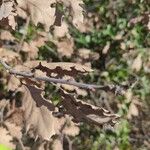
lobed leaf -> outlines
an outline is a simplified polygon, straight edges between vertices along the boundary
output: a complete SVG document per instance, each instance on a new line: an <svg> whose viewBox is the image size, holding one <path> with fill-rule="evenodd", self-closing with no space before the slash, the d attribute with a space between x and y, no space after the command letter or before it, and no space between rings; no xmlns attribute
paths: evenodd
<svg viewBox="0 0 150 150"><path fill-rule="evenodd" d="M101 107L97 107L92 105L76 99L75 98L74 96L70 94L63 90L61 90L61 94L62 100L61 105L66 109L65 113L70 114L72 116L73 116L75 122L86 122L100 126L104 125L105 124L109 124L114 125L119 117L117 114L112 114L107 110Z"/></svg>

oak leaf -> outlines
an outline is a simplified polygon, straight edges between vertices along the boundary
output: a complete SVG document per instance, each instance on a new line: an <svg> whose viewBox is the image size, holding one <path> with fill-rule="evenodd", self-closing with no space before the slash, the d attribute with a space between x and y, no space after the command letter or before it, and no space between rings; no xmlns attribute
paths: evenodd
<svg viewBox="0 0 150 150"><path fill-rule="evenodd" d="M37 25L39 23L43 24L45 27L46 31L49 31L49 27L54 24L55 18L55 7L52 7L52 3L53 4L57 1L53 0L26 0L28 1L21 0L17 0L18 4L19 7L21 8L29 11L31 18L34 24Z"/></svg>
<svg viewBox="0 0 150 150"><path fill-rule="evenodd" d="M0 7L0 20L3 18L5 18L9 16L13 10L13 2L11 1L7 1L5 2L6 1L2 2L2 5Z"/></svg>
<svg viewBox="0 0 150 150"><path fill-rule="evenodd" d="M149 16L149 20L147 26L149 31L150 29L150 14L147 16Z"/></svg>
<svg viewBox="0 0 150 150"><path fill-rule="evenodd" d="M13 1L4 1L0 7L0 20L4 19L2 18L7 18L8 20L8 24L13 28L11 29L15 30L16 24L14 16L16 16L16 12L15 14L14 9L13 7L14 3Z"/></svg>
<svg viewBox="0 0 150 150"><path fill-rule="evenodd" d="M46 73L47 76L52 77L52 73L58 74L56 75L58 76L56 77L61 78L65 76L76 77L78 75L85 74L92 71L92 69L88 67L78 64L72 63L63 62L59 63L48 63L44 61L40 62L39 63L36 67L35 65L35 69L38 69Z"/></svg>
<svg viewBox="0 0 150 150"><path fill-rule="evenodd" d="M1 58L5 61L7 61L7 63L16 63L20 61L21 59L19 54L11 50L3 49L5 48L0 48L0 58Z"/></svg>
<svg viewBox="0 0 150 150"><path fill-rule="evenodd" d="M57 38L61 38L69 34L68 32L69 32L67 23L64 21L63 21L61 25L62 26L54 26L54 31L53 32L55 37Z"/></svg>
<svg viewBox="0 0 150 150"><path fill-rule="evenodd" d="M65 6L70 7L71 7L71 14L73 19L72 20L74 26L78 28L80 28L80 23L83 23L84 16L83 15L83 9L82 4L83 6L83 1L81 0L59 0L63 2Z"/></svg>
<svg viewBox="0 0 150 150"><path fill-rule="evenodd" d="M22 136L21 127L16 125L15 124L10 122L6 120L5 122L5 126L6 125L9 132L12 136L18 139L21 139Z"/></svg>
<svg viewBox="0 0 150 150"><path fill-rule="evenodd" d="M1 40L14 41L15 39L15 37L8 31L5 30L0 33L0 38Z"/></svg>
<svg viewBox="0 0 150 150"><path fill-rule="evenodd" d="M38 98L36 97L38 96L34 97L33 98L33 94L35 95L39 93L31 93L32 91L28 87L23 85L21 90L23 93L22 101L24 109L26 126L28 128L33 128L35 132L35 135L37 135L46 140L50 140L51 136L52 136L58 132L58 129L60 125L57 118L56 118L52 115L52 111L51 111L46 107L43 105L37 106L37 105L34 98ZM37 102L37 99L36 100ZM51 107L51 104L50 105Z"/></svg>
<svg viewBox="0 0 150 150"><path fill-rule="evenodd" d="M53 40L53 43L56 44L57 48L57 50L58 52L61 57L66 56L67 57L71 57L72 53L73 55L74 47L74 42L72 38L66 39L68 38L64 39L60 41Z"/></svg>
<svg viewBox="0 0 150 150"><path fill-rule="evenodd" d="M136 71L137 72L141 70L143 62L142 61L142 57L140 53L134 60L132 65L132 69Z"/></svg>
<svg viewBox="0 0 150 150"><path fill-rule="evenodd" d="M71 117L67 116L69 117L66 116L66 125L62 131L62 133L67 135L70 136L75 136L79 134L80 130L78 126L73 122L71 121Z"/></svg>
<svg viewBox="0 0 150 150"><path fill-rule="evenodd" d="M62 142L61 138L58 138L53 141L52 149L55 150L63 150L63 140Z"/></svg>
<svg viewBox="0 0 150 150"><path fill-rule="evenodd" d="M61 105L65 108L66 112L65 113L70 115L74 118L73 121L78 122L85 122L93 124L100 126L105 125L103 124L107 124L114 125L117 121L117 120L120 116L116 114L112 114L107 110L101 107L97 107L93 105L87 103L80 100L74 99L76 98L72 95L63 90L60 91L60 92L62 100L60 104Z"/></svg>

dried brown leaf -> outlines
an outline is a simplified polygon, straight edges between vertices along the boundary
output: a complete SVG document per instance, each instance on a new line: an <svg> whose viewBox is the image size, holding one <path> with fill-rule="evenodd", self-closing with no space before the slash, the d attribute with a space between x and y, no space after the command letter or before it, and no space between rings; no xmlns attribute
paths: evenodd
<svg viewBox="0 0 150 150"><path fill-rule="evenodd" d="M60 138L58 138L54 140L52 147L53 150L63 150L63 144Z"/></svg>
<svg viewBox="0 0 150 150"><path fill-rule="evenodd" d="M77 75L81 75L92 71L93 70L88 67L83 66L83 65L72 63L64 63L66 62L58 63L47 63L43 61L44 62L40 62L39 65L36 66L35 69L38 69L44 72L46 72L47 76L51 77L52 75L52 73L58 75L55 77L59 78L57 77L61 78L65 76L76 77Z"/></svg>
<svg viewBox="0 0 150 150"><path fill-rule="evenodd" d="M37 107L45 106L48 110L53 111L55 110L55 106L51 103L52 102L47 100L43 97L42 92L43 94L43 89L39 88L35 85L31 85L31 81L26 84L25 85L28 89L30 92L32 98L35 102Z"/></svg>
<svg viewBox="0 0 150 150"><path fill-rule="evenodd" d="M134 116L138 116L139 115L139 111L137 106L134 101L133 99L131 103L132 104L130 104L127 116L128 119L131 119L133 115Z"/></svg>
<svg viewBox="0 0 150 150"><path fill-rule="evenodd" d="M12 28L14 30L16 29L14 28L18 25L17 24L15 20L15 17L13 17L17 14L14 13L8 16L9 24Z"/></svg>
<svg viewBox="0 0 150 150"><path fill-rule="evenodd" d="M2 5L0 7L0 21L2 18L6 18L7 17L12 13L13 9L13 2L11 1L6 1L2 2Z"/></svg>
<svg viewBox="0 0 150 150"><path fill-rule="evenodd" d="M107 42L107 43L103 49L102 52L103 54L107 54L110 48L110 42Z"/></svg>
<svg viewBox="0 0 150 150"><path fill-rule="evenodd" d="M14 91L18 89L21 84L20 79L22 77L17 76L17 77L13 75L10 75L9 80L8 78L7 90L10 91L8 90ZM30 72L31 71L28 67L21 65L17 65L14 67L14 71L15 70L22 72Z"/></svg>
<svg viewBox="0 0 150 150"><path fill-rule="evenodd" d="M11 29L15 30L15 28L17 24L16 24L14 16L16 16L16 13L14 11L14 7L13 9L14 3L13 1L4 1L0 7L0 20L4 18L7 18L8 20L8 24L13 28Z"/></svg>
<svg viewBox="0 0 150 150"><path fill-rule="evenodd" d="M7 99L4 99L0 100L0 110L3 109L8 105L9 101L5 100Z"/></svg>
<svg viewBox="0 0 150 150"><path fill-rule="evenodd" d="M55 7L51 7L52 5L53 4L57 2L54 0L29 0L25 1L21 0L17 0L18 4L19 7L26 10L27 9L29 10L31 17L32 20L35 25L37 25L39 23L43 24L45 27L46 31L49 31L49 27L54 24L55 18Z"/></svg>
<svg viewBox="0 0 150 150"><path fill-rule="evenodd" d="M8 31L5 30L1 32L0 35L0 39L3 40L14 41L15 39L15 37Z"/></svg>
<svg viewBox="0 0 150 150"><path fill-rule="evenodd" d="M18 63L16 62L20 61L20 55L18 53L11 51L13 50L9 50L1 48L0 49L0 58L1 58L8 63Z"/></svg>
<svg viewBox="0 0 150 150"><path fill-rule="evenodd" d="M21 84L19 79L13 75L11 75L8 81L7 90L10 91L10 90L13 91L17 90L20 85Z"/></svg>
<svg viewBox="0 0 150 150"><path fill-rule="evenodd" d="M80 28L79 24L80 25L79 23L83 23L83 18L84 20L83 13L83 7L82 9L83 1L81 0L72 0L70 1L73 13L73 24L78 28Z"/></svg>
<svg viewBox="0 0 150 150"><path fill-rule="evenodd" d="M61 25L62 26L57 27L59 26L55 26L54 29L54 31L53 32L55 37L57 38L61 38L69 34L68 32L69 32L67 23L64 21L63 21Z"/></svg>
<svg viewBox="0 0 150 150"><path fill-rule="evenodd" d="M99 58L99 54L95 52L92 52L92 50L84 48L80 48L79 50L78 48L79 56L82 58L80 59L91 60L97 60Z"/></svg>
<svg viewBox="0 0 150 150"><path fill-rule="evenodd" d="M114 125L119 117L118 115L114 114L112 114L108 111L101 107L97 107L93 105L75 99L74 96L73 96L62 90L61 90L60 94L61 92L62 101L61 103L66 110L66 113L74 117L73 121L78 122L86 122L100 126L106 124Z"/></svg>
<svg viewBox="0 0 150 150"><path fill-rule="evenodd" d="M7 121L11 123L17 125L15 126L23 127L24 125L24 121L23 117L24 113L22 108L15 108L15 109L12 114L8 117L7 116Z"/></svg>
<svg viewBox="0 0 150 150"><path fill-rule="evenodd" d="M136 71L137 72L141 70L142 66L142 62L143 64L142 59L142 57L140 53L134 60L132 65L132 69Z"/></svg>
<svg viewBox="0 0 150 150"><path fill-rule="evenodd" d="M75 77L78 75L83 75L87 73L93 71L90 68L79 64L71 63L67 63L63 62L59 63L48 63L44 61L29 61L25 63L23 64L25 65L19 66L19 65L14 68L16 70L22 72L22 71L29 72L33 69L34 69L35 73L34 72L35 76L46 77L46 75L50 77L57 78L62 78L67 80L74 81L74 77ZM61 86L66 89L70 91L77 91L75 92L79 95L86 96L87 94L88 93L84 90L77 87L71 85L61 84L57 84L57 86ZM20 84L20 80L19 79L12 75L11 75L8 82L8 90L10 90L14 91L18 88ZM23 78L21 77L20 77L21 79Z"/></svg>
<svg viewBox="0 0 150 150"><path fill-rule="evenodd" d="M16 11L17 15L24 19L28 18L27 17L27 13L21 8L19 7L15 8L18 9Z"/></svg>
<svg viewBox="0 0 150 150"><path fill-rule="evenodd" d="M14 123L10 123L10 122L6 120L5 122L5 126L6 125L9 132L12 136L18 139L21 139L22 135L21 128L20 126L16 126Z"/></svg>
<svg viewBox="0 0 150 150"><path fill-rule="evenodd" d="M31 43L24 42L22 47L22 51L27 53L28 54L28 58L27 56L28 60L37 58L38 54L38 49L33 41L29 42Z"/></svg>
<svg viewBox="0 0 150 150"><path fill-rule="evenodd" d="M53 43L56 44L57 48L57 50L59 54L61 57L66 56L67 57L71 57L72 53L73 55L74 47L74 42L72 38L67 39L66 37L65 39L64 39L60 41L53 40Z"/></svg>
<svg viewBox="0 0 150 150"><path fill-rule="evenodd" d="M149 19L147 26L150 31L150 14L148 15Z"/></svg>
<svg viewBox="0 0 150 150"><path fill-rule="evenodd" d="M134 97L132 92L130 88L126 93L126 96L125 94L127 102L130 103L129 108L127 115L127 118L130 119L134 116L138 116L139 115L139 111L138 106L141 105L138 100L138 99Z"/></svg>
<svg viewBox="0 0 150 150"><path fill-rule="evenodd" d="M77 27L78 28L80 28L80 23L83 23L83 18L84 20L83 13L83 9L82 4L83 6L83 1L81 0L59 0L63 2L65 6L70 7L71 7L71 13L73 20L72 18L73 25Z"/></svg>
<svg viewBox="0 0 150 150"><path fill-rule="evenodd" d="M81 32L84 33L88 32L92 32L93 26L93 22L89 20L84 18L84 22L82 23L78 23L79 28L77 29Z"/></svg>
<svg viewBox="0 0 150 150"><path fill-rule="evenodd" d="M74 123L72 122L70 117L67 117L66 120L67 124L66 122L66 125L63 130L62 133L67 135L70 136L75 136L79 134L80 130L78 126Z"/></svg>
<svg viewBox="0 0 150 150"><path fill-rule="evenodd" d="M41 137L46 140L50 140L51 136L52 136L58 132L58 127L59 129L60 125L58 122L58 119L56 118L52 115L52 111L48 110L48 109L45 105L38 103L38 106L37 106L36 102L40 99L37 95L39 95L39 92L38 94L35 88L34 91L33 91L33 87L30 87L30 90L29 87L30 86L23 86L22 89L23 95L22 100L24 109L25 117L24 115L27 128L33 128L35 132L35 134ZM52 104L50 102L50 108ZM34 93L30 93L32 92L36 92ZM44 100L43 103L45 103ZM39 106L41 107L37 107ZM34 98L36 99L33 99Z"/></svg>

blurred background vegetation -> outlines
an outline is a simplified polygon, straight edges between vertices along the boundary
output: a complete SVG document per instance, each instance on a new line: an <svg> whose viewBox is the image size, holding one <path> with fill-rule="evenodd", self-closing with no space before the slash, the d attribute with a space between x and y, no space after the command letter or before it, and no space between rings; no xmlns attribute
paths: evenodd
<svg viewBox="0 0 150 150"><path fill-rule="evenodd" d="M79 149L87 149L96 150L100 149L113 150L128 150L132 149L145 150L150 149L150 115L149 117L150 109L150 71L150 33L148 29L146 16L150 10L150 2L145 0L125 0L121 1L117 0L113 1L109 0L85 0L87 12L90 13L89 17L94 25L92 31L88 33L82 34L79 32L73 32L72 35L75 39L77 48L87 48L95 52L99 53L100 56L98 60L91 62L92 68L97 70L88 81L93 82L97 82L97 84L104 83L108 83L112 82L120 85L125 84L129 85L128 92L133 94L132 98L122 97L116 97L112 96L107 92L104 98L102 93L98 94L94 98L97 103L104 103L108 108L106 100L110 105L110 106L114 111L118 105L117 112L123 116L118 128L113 134L90 126L84 125L81 128L80 136L76 137L75 143L77 143ZM130 85L133 82L137 84L132 88ZM138 19L143 15L143 19Z"/></svg>

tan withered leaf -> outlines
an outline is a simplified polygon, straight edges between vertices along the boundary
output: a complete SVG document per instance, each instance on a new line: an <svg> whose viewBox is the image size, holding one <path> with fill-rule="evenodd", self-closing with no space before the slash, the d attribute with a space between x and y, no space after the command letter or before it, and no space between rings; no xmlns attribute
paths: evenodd
<svg viewBox="0 0 150 150"><path fill-rule="evenodd" d="M14 41L15 39L15 37L8 31L5 30L0 33L0 38L1 40Z"/></svg>
<svg viewBox="0 0 150 150"><path fill-rule="evenodd" d="M83 1L81 0L72 0L70 1L72 9L73 13L72 11L73 17L73 23L77 28L81 27L79 26L80 24L78 23L83 23L83 18L84 20L83 13L83 9L81 5L83 5Z"/></svg>
<svg viewBox="0 0 150 150"><path fill-rule="evenodd" d="M82 64L86 66L91 67L92 60L93 61L98 60L100 56L99 55L97 52L93 52L92 50L84 48L80 48L79 50L78 48L78 55L75 59L76 62L80 62Z"/></svg>
<svg viewBox="0 0 150 150"><path fill-rule="evenodd" d="M28 10L30 12L31 18L34 24L37 25L38 23L42 23L45 27L46 31L49 31L49 27L54 24L55 18L55 7L52 7L52 3L53 4L57 1L55 0L29 0L23 1L25 0L17 0L18 4L19 7L23 9Z"/></svg>
<svg viewBox="0 0 150 150"><path fill-rule="evenodd" d="M11 26L14 31L16 29L14 28L18 25L17 24L15 20L15 17L13 16L16 16L16 13L14 13L8 16L8 22L10 26Z"/></svg>
<svg viewBox="0 0 150 150"><path fill-rule="evenodd" d="M150 31L150 14L147 16L149 16L149 20L147 26Z"/></svg>
<svg viewBox="0 0 150 150"><path fill-rule="evenodd" d="M21 84L20 79L21 78L23 78L18 76L17 77L13 75L10 75L8 79L7 88L8 92L9 90L13 91L17 90ZM16 65L13 69L18 71L21 72L30 72L30 69L28 67L21 65Z"/></svg>
<svg viewBox="0 0 150 150"><path fill-rule="evenodd" d="M62 62L54 63L48 63L45 61L30 61L24 64L25 66L35 70L35 75L39 76L44 77L47 75L49 77L58 78L62 78L68 80L74 80L73 78L78 76L78 75L82 76L80 75L88 74L86 73L93 71L90 68L79 64L71 63ZM81 91L79 92L78 88L70 85L65 85L64 83L63 88L64 88L70 91L74 91L75 90L76 92L81 94ZM60 84L56 84L59 86L60 86ZM41 71L42 72L37 72L37 71Z"/></svg>
<svg viewBox="0 0 150 150"><path fill-rule="evenodd" d="M48 108L53 109L53 107L51 103L50 104L49 102L50 106L47 106L48 101L47 103L43 98L42 101L42 105L41 103L41 99L39 91L38 90L40 89L36 89L36 87L25 86L23 85L21 90L23 93L22 101L24 109L24 114L26 126L29 130L30 128L34 129L35 133L35 135L37 135L46 140L50 140L51 136L52 136L57 133L60 126L59 122L58 124L58 119L53 116L52 113ZM41 107L37 107L37 105L39 106ZM31 93L34 92L36 93ZM46 103L46 108L45 106Z"/></svg>
<svg viewBox="0 0 150 150"><path fill-rule="evenodd" d="M134 116L138 116L139 115L139 111L137 106L139 105L136 104L136 100L132 100L131 104L130 104L127 116L128 119L131 119L133 115Z"/></svg>
<svg viewBox="0 0 150 150"><path fill-rule="evenodd" d="M142 58L141 54L137 54L139 55L134 59L132 66L131 66L133 70L135 70L137 72L141 70L143 62L142 63Z"/></svg>
<svg viewBox="0 0 150 150"><path fill-rule="evenodd" d="M137 97L133 96L133 94L130 88L126 93L126 98L128 103L130 103L129 108L127 115L127 118L130 119L134 116L138 116L139 114L139 108L141 107L141 103L139 101Z"/></svg>
<svg viewBox="0 0 150 150"><path fill-rule="evenodd" d="M47 76L51 77L53 72L53 74L57 74L58 79L59 78L61 78L65 76L77 77L75 76L90 72L93 70L89 68L81 65L80 64L70 63L63 63L65 62L59 63L52 63L40 62L38 66L35 67L35 69L38 69L44 72L46 72Z"/></svg>
<svg viewBox="0 0 150 150"><path fill-rule="evenodd" d="M70 136L75 136L79 134L80 130L78 126L73 122L71 121L71 117L67 116L69 117L66 116L66 124L63 130L62 129L62 133L67 135Z"/></svg>
<svg viewBox="0 0 150 150"><path fill-rule="evenodd" d="M71 57L72 53L73 55L74 47L74 43L73 38L67 38L69 39L66 38L60 41L53 40L53 43L56 44L57 48L57 50L60 56L63 57L61 56Z"/></svg>
<svg viewBox="0 0 150 150"><path fill-rule="evenodd" d="M97 107L93 105L75 99L74 96L73 96L62 90L61 90L60 94L61 92L62 101L61 103L66 110L66 113L71 115L74 118L73 121L78 122L86 122L100 126L104 124L107 124L114 125L119 117L119 116L115 114L111 114L108 110L105 110L105 109L101 107Z"/></svg>
<svg viewBox="0 0 150 150"><path fill-rule="evenodd" d="M5 3L4 1L0 7L0 20L3 18L5 18L9 16L13 10L13 2L11 1L6 1Z"/></svg>
<svg viewBox="0 0 150 150"><path fill-rule="evenodd" d="M18 139L21 139L22 135L21 128L20 126L16 126L14 123L10 123L10 122L6 120L5 122L5 126L6 125L9 132L12 136Z"/></svg>
<svg viewBox="0 0 150 150"><path fill-rule="evenodd" d="M107 43L103 49L102 52L103 54L107 54L110 48L110 42L107 42Z"/></svg>
<svg viewBox="0 0 150 150"><path fill-rule="evenodd" d="M5 108L9 103L10 102L5 99L1 99L3 100L0 100L0 110Z"/></svg>
<svg viewBox="0 0 150 150"><path fill-rule="evenodd" d="M83 18L84 20L83 13L83 7L82 9L83 1L81 0L59 0L63 2L65 6L70 7L71 7L71 13L73 20L72 18L73 25L77 27L78 28L80 28L80 23L83 23Z"/></svg>
<svg viewBox="0 0 150 150"><path fill-rule="evenodd" d="M15 15L16 17L16 13L14 11L14 7L13 9L14 2L12 1L4 1L0 7L0 20L4 19L2 18L7 18L8 19L8 23L12 28L13 29L15 30L16 24L14 17Z"/></svg>
<svg viewBox="0 0 150 150"><path fill-rule="evenodd" d="M24 42L22 47L22 51L26 53L27 53L28 57L27 58L28 60L37 58L38 54L38 49L32 40L30 43Z"/></svg>
<svg viewBox="0 0 150 150"><path fill-rule="evenodd" d="M56 67L60 67L64 70L72 71L71 70L72 66L73 67L78 71L78 70L82 72L83 73L87 73L93 71L91 68L84 66L80 64L75 63L63 62L49 62L49 63L45 61L42 61L36 60L34 61L29 61L25 63L24 62L24 66L28 67L28 68L32 69L36 68L41 62L41 65L50 69L55 69Z"/></svg>
<svg viewBox="0 0 150 150"><path fill-rule="evenodd" d="M63 150L63 140L62 142L61 138L58 138L53 141L52 149L55 150Z"/></svg>
<svg viewBox="0 0 150 150"><path fill-rule="evenodd" d="M34 59L38 57L38 50L40 49L37 49L45 44L45 42L46 38L42 37L39 37L37 38L33 41L28 42L30 43L24 42L21 50L21 51L25 52L27 55L28 56L27 59L30 60Z"/></svg>
<svg viewBox="0 0 150 150"><path fill-rule="evenodd" d="M23 115L24 113L22 108L15 108L15 112L14 110L13 112L7 119L7 121L17 126L17 127L20 126L18 127L23 127L24 125L24 120Z"/></svg>
<svg viewBox="0 0 150 150"><path fill-rule="evenodd" d="M30 72L33 68L35 72L35 76L46 77L46 75L50 77L57 78L62 78L68 80L74 81L74 77L77 77L79 74L80 76L88 73L89 72L94 71L88 67L79 64L71 63L60 62L58 63L48 63L45 61L28 61L21 66L17 66L16 65L15 70L20 71ZM66 89L73 92L73 91L77 91L75 92L79 95L87 96L87 92L82 89L80 89L77 87L70 85L62 84L64 85L58 84L56 85L58 86L62 86ZM20 81L16 78L17 77L11 76L9 81L8 84L8 88L9 90L13 90L18 89L16 88L20 85Z"/></svg>
<svg viewBox="0 0 150 150"><path fill-rule="evenodd" d="M0 48L0 58L1 58L8 63L16 63L21 60L19 54L11 50L7 50L7 49Z"/></svg>
<svg viewBox="0 0 150 150"><path fill-rule="evenodd" d="M66 22L64 20L61 25L62 26L54 26L54 31L53 32L55 37L57 38L61 38L65 36L66 34L68 37L69 33L68 26Z"/></svg>
<svg viewBox="0 0 150 150"><path fill-rule="evenodd" d="M28 89L30 92L31 96L35 102L37 107L45 106L48 110L53 111L55 110L55 106L49 101L44 98L42 94L43 93L43 89L38 88L37 86L30 85L28 84L30 83L24 85L28 88Z"/></svg>

